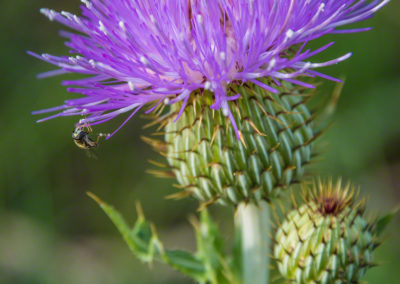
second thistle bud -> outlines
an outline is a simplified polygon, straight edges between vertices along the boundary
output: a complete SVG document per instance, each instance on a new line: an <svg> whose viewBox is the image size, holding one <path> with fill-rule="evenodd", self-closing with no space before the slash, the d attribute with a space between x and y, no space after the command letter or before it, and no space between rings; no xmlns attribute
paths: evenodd
<svg viewBox="0 0 400 284"><path fill-rule="evenodd" d="M273 253L278 262L279 271L287 279L299 284L318 283L326 284L357 283L360 279L372 265L372 253L376 246L375 237L376 233L375 222L367 221L364 216L365 204L363 200L356 203L353 188L349 185L342 188L340 181L335 186L330 183L325 184L321 183L314 186L314 192L308 191L304 193L305 204L297 209L290 212L276 234L276 245Z"/></svg>
<svg viewBox="0 0 400 284"><path fill-rule="evenodd" d="M205 205L215 202L234 205L244 201L255 201L265 199L272 199L291 184L301 179L304 173L304 167L310 161L312 154L312 142L316 136L312 126L312 116L304 103L309 97L300 89L288 84L281 86L281 94L272 94L257 86L232 86L229 95L240 94L240 98L229 105L238 128L236 132L229 119L223 111L215 111L210 108L214 99L212 93L206 92L194 94L179 119L175 121L180 109L179 105L173 106L169 117L165 125L165 155L183 191L182 195L191 195L197 198Z"/></svg>

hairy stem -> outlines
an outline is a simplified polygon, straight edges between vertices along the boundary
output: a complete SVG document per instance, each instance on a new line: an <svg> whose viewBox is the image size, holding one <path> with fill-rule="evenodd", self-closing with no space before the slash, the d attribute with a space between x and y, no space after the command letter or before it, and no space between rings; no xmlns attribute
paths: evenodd
<svg viewBox="0 0 400 284"><path fill-rule="evenodd" d="M241 237L242 275L242 284L253 284L255 283L264 284L269 284L269 237L268 233L270 229L270 222L269 207L267 203L261 200L257 205L252 203L247 204L243 202L239 204L235 217L235 222L239 233Z"/></svg>

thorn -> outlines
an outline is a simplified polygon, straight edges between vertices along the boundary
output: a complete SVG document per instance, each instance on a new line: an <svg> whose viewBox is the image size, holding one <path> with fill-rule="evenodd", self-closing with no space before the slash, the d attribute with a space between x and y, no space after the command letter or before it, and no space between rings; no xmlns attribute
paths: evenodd
<svg viewBox="0 0 400 284"><path fill-rule="evenodd" d="M242 133L239 129L238 133L239 131L239 135L240 139L244 146L247 151L247 146Z"/></svg>
<svg viewBox="0 0 400 284"><path fill-rule="evenodd" d="M218 131L220 127L219 123L214 129L214 130L210 144L211 147L213 143Z"/></svg>
<svg viewBox="0 0 400 284"><path fill-rule="evenodd" d="M255 124L250 118L246 118L246 121L248 121L250 125L256 132L258 134L262 136L266 136L268 135L262 132L257 128Z"/></svg>
<svg viewBox="0 0 400 284"><path fill-rule="evenodd" d="M211 200L201 203L197 210L199 212L203 211L206 208L217 201L220 197L221 196L216 196L211 199Z"/></svg>
<svg viewBox="0 0 400 284"><path fill-rule="evenodd" d="M174 113L169 113L162 116L161 116L154 114L158 119L153 120L149 123L143 126L143 129L146 129L150 127L163 122L163 121L167 121L175 116L178 112L172 112Z"/></svg>
<svg viewBox="0 0 400 284"><path fill-rule="evenodd" d="M137 211L138 218L143 220L145 219L142 207L140 202L138 201L135 202L136 207L136 211Z"/></svg>
<svg viewBox="0 0 400 284"><path fill-rule="evenodd" d="M187 197L193 194L193 190L189 189L182 191L172 194L169 195L164 198L169 199L179 200Z"/></svg>
<svg viewBox="0 0 400 284"><path fill-rule="evenodd" d="M91 192L87 191L89 192L86 192L87 195L97 203L100 205L103 205L104 203L101 199Z"/></svg>
<svg viewBox="0 0 400 284"><path fill-rule="evenodd" d="M269 149L269 152L270 154L277 150L280 146L280 142L279 141L276 145Z"/></svg>
<svg viewBox="0 0 400 284"><path fill-rule="evenodd" d="M143 141L148 144L156 150L156 151L161 152L166 152L167 150L167 143L161 140L150 138L145 136L141 136L142 141Z"/></svg>
<svg viewBox="0 0 400 284"><path fill-rule="evenodd" d="M146 170L146 172L155 176L159 178L174 178L176 177L174 173L171 171L167 171L151 170Z"/></svg>

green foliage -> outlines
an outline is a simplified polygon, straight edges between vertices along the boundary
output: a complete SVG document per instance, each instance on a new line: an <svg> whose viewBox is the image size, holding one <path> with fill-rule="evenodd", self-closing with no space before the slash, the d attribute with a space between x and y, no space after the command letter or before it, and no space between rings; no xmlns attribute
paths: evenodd
<svg viewBox="0 0 400 284"><path fill-rule="evenodd" d="M376 232L378 236L381 235L387 226L393 219L397 214L400 209L400 206L398 206L390 212L381 217L377 220L376 228Z"/></svg>
<svg viewBox="0 0 400 284"><path fill-rule="evenodd" d="M196 254L180 250L165 250L156 233L154 226L146 220L139 205L137 205L138 217L133 228L128 225L120 213L111 206L101 200L92 193L87 193L91 198L96 201L118 229L134 255L144 262L151 262L155 260L163 262L200 283L212 283L216 284L233 283L238 283L230 266L230 261L228 257L224 252L223 241L216 225L211 219L207 211L203 209L199 222L193 221L196 231L198 247Z"/></svg>
<svg viewBox="0 0 400 284"><path fill-rule="evenodd" d="M87 193L91 198L95 200L115 225L128 245L133 254L144 262L151 262L155 259L165 262L175 269L193 278L197 281L203 283L206 281L206 269L201 258L184 251L175 250L169 251L164 249L156 234L154 227L145 218L138 204L138 218L133 228L130 228L120 213L111 206L107 204L91 193Z"/></svg>
<svg viewBox="0 0 400 284"><path fill-rule="evenodd" d="M210 283L220 284L229 283L233 284L235 283L239 283L231 266L231 262L229 256L225 253L223 240L216 225L212 220L207 210L203 210L201 213L200 222L195 225L198 247L198 255L203 261L205 265Z"/></svg>

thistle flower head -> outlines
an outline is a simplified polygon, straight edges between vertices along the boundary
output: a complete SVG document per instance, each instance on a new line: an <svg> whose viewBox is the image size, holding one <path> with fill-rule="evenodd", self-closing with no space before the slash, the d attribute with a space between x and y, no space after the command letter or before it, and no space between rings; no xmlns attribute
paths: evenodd
<svg viewBox="0 0 400 284"><path fill-rule="evenodd" d="M66 73L80 73L88 76L84 79L64 81L64 85L74 85L67 91L83 94L82 98L68 100L61 106L37 112L42 113L56 111L60 112L43 120L60 116L85 115L83 123L94 125L107 121L123 113L131 113L122 125L144 106L151 105L149 111L154 110L154 105L182 103L179 110L181 115L190 98L202 93L197 90L208 90L213 93L212 109L221 110L224 115L229 117L238 138L239 133L228 102L239 98L240 94L228 92L230 85L250 82L273 93L279 92L276 87L285 81L307 87L313 86L299 80L298 76L333 78L317 72L315 68L331 65L347 59L351 53L322 63L310 62L312 56L323 51L334 43L330 43L312 51L305 47L306 43L325 34L359 32L367 29L337 30L342 26L369 18L390 0L376 0L369 2L362 0L253 0L249 1L219 0L212 1L196 0L161 1L156 0L82 0L82 16L77 16L67 12L57 12L47 9L41 10L50 20L54 20L76 31L60 33L67 38L66 46L70 48L70 56L60 56L31 54L60 68L40 75L44 77Z"/></svg>
<svg viewBox="0 0 400 284"><path fill-rule="evenodd" d="M354 199L354 188L347 184L344 189L343 189L340 181L333 185L332 180L324 184L320 179L317 184L314 184L313 190L310 191L307 187L303 187L303 195L306 202L312 202L317 205L318 211L320 215L326 216L330 215L333 216L337 216L343 212L346 207L352 206Z"/></svg>
<svg viewBox="0 0 400 284"><path fill-rule="evenodd" d="M364 215L365 207L365 200L357 201L354 187L349 184L343 186L339 180L335 185L330 181L325 183L320 181L312 189L304 188L304 204L286 215L286 219L279 228L275 237L276 243L274 250L274 254L278 262L278 268L282 275L293 282L301 284L316 283L332 284L337 283L357 283L370 267L374 266L373 261L373 251L378 245L376 238L379 233L377 229L377 219L366 219Z"/></svg>

